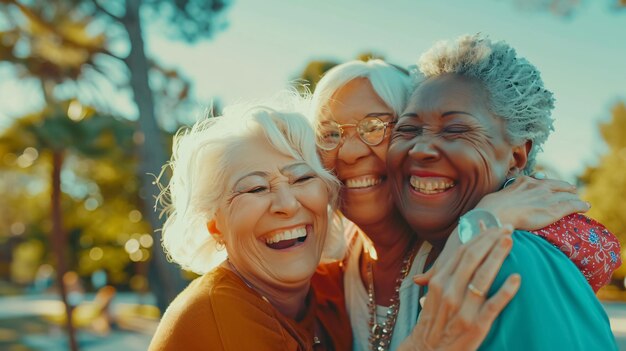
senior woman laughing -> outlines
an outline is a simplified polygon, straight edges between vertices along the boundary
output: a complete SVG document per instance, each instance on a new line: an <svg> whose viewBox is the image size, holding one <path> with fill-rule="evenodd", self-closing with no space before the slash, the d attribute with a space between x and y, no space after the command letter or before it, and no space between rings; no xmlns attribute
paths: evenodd
<svg viewBox="0 0 626 351"><path fill-rule="evenodd" d="M337 182L322 166L316 154L313 131L303 115L293 112L280 112L268 107L233 106L225 110L225 116L206 119L176 137L171 166L173 176L163 196L169 196L169 216L163 229L164 246L171 258L185 268L203 275L191 283L168 308L151 343L150 350L344 350L350 348L351 335L341 299L334 301L332 292L319 299L311 289L311 279L319 263L325 245L335 245L328 237L328 212L336 194ZM297 105L285 109L296 112Z"/></svg>
<svg viewBox="0 0 626 351"><path fill-rule="evenodd" d="M508 180L531 171L535 163L535 157L552 129L553 96L544 86L537 69L503 41L494 43L480 35L460 37L457 41L440 43L421 57L416 74L417 87L393 131L387 158L394 197L399 210L416 233L437 248L443 246L462 216L467 214L484 196L502 188ZM540 237L525 231L515 231L513 248L492 288L497 287L503 278L514 272L519 273L524 281L517 295L494 323L481 349L500 350L615 350L616 346L606 314L582 275L565 255ZM606 231L587 230L595 221L575 213L560 220L544 231L564 231L569 236L578 235L582 242L591 242L595 254L580 253L590 259L609 257L613 263L618 264L619 246ZM491 294L491 289L480 286L471 286L467 289L479 300ZM448 306L441 314L456 314L465 312ZM429 294L450 283L429 285ZM473 349L479 345L465 345L465 349Z"/></svg>

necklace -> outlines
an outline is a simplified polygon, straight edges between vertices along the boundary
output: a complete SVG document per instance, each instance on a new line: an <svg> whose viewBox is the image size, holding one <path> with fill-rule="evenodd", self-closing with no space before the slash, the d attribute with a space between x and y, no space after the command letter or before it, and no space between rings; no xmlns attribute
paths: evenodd
<svg viewBox="0 0 626 351"><path fill-rule="evenodd" d="M401 284L408 274L418 245L416 245L406 254L394 289L386 315L386 319L380 325L377 320L377 307L375 297L373 272L372 268L373 264L371 259L367 264L368 290L368 307L370 315L370 333L369 342L371 351L384 351L388 350L390 344L399 310L400 301L399 300L399 292Z"/></svg>

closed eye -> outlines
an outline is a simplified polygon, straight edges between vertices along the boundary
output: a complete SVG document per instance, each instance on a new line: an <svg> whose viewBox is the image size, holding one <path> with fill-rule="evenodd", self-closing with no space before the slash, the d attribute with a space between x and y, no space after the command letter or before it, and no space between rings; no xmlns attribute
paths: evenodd
<svg viewBox="0 0 626 351"><path fill-rule="evenodd" d="M294 183L303 183L314 178L316 178L316 176L312 175L304 175L306 176L302 176L296 179Z"/></svg>
<svg viewBox="0 0 626 351"><path fill-rule="evenodd" d="M256 193L260 193L265 191L266 189L267 191L267 187L262 186L259 186L255 187L244 192L247 193L252 193L252 194Z"/></svg>
<svg viewBox="0 0 626 351"><path fill-rule="evenodd" d="M419 135L423 133L423 129L421 126L411 125L398 125L394 131L394 133L406 134Z"/></svg>
<svg viewBox="0 0 626 351"><path fill-rule="evenodd" d="M444 128L443 132L446 133L451 133L453 134L470 132L471 128L465 125L452 125Z"/></svg>

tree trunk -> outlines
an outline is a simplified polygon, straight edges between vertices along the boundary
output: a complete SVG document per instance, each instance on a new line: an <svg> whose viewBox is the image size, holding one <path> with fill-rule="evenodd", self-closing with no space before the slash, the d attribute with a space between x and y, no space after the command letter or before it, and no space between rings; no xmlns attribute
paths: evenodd
<svg viewBox="0 0 626 351"><path fill-rule="evenodd" d="M151 291L156 295L158 307L163 311L182 289L186 284L183 278L179 267L169 262L161 246L161 232L154 229L160 229L163 223L152 206L159 192L157 187L153 184L155 175L160 174L161 168L168 160L164 145L161 131L158 126L155 115L153 94L149 84L148 69L148 61L145 54L140 17L141 0L126 0L126 14L121 20L129 36L131 49L126 61L130 74L130 82L139 114L138 125L138 131L141 136L139 146L140 159L139 176L142 185L140 193L142 198L144 212L153 228L155 246L153 245L149 276Z"/></svg>
<svg viewBox="0 0 626 351"><path fill-rule="evenodd" d="M65 250L66 238L63 230L61 200L61 184L60 175L63 163L63 151L57 150L53 150L52 170L51 179L52 183L51 200L52 238L53 248L57 263L57 285L59 286L61 298L65 308L66 317L66 327L69 339L69 343L71 351L78 351L78 346L76 340L76 335L72 318L72 306L68 303L67 290L63 278L67 269L65 259Z"/></svg>

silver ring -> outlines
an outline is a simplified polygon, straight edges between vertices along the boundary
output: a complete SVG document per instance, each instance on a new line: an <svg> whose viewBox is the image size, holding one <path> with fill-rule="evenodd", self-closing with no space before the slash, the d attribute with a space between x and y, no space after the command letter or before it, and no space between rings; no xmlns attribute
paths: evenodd
<svg viewBox="0 0 626 351"><path fill-rule="evenodd" d="M485 292L482 291L477 288L471 283L468 286L468 290L472 293L482 298L483 297L485 297Z"/></svg>

